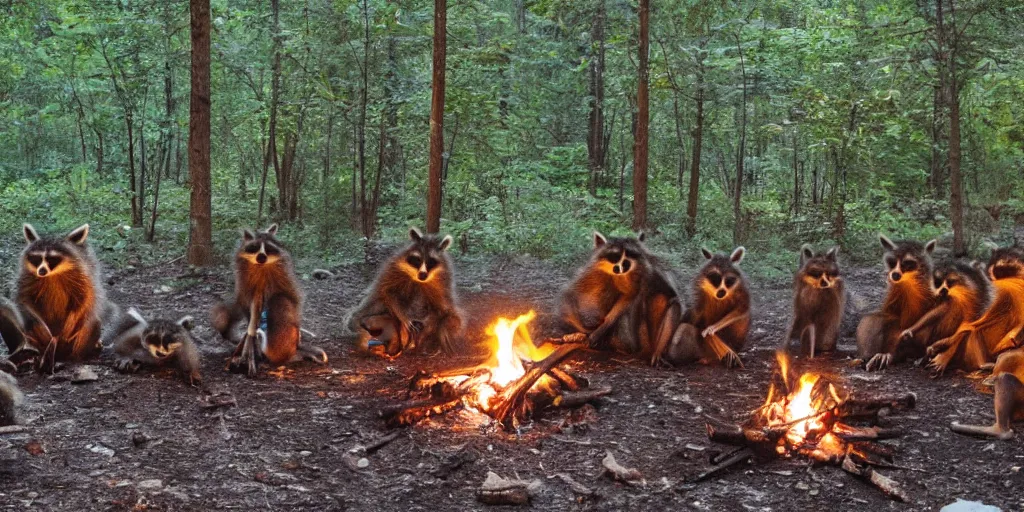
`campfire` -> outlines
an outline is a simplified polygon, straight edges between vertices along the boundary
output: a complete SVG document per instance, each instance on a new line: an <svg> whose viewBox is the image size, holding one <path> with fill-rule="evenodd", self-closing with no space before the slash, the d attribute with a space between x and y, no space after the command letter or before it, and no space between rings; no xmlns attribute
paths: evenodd
<svg viewBox="0 0 1024 512"><path fill-rule="evenodd" d="M878 472L874 468L899 468L893 464L894 452L892 448L877 441L902 435L899 430L879 427L878 423L892 412L914 408L916 399L913 394L894 397L857 397L843 389L832 378L814 373L805 373L797 377L791 374L789 362L785 355L779 353L779 383L773 382L763 405L752 412L743 424L735 424L707 417L707 432L710 440L737 447L730 452L713 457L711 462L717 465L697 477L698 482L751 458L763 459L805 457L816 463L833 464L873 484L893 499L906 501L907 497L899 484Z"/></svg>
<svg viewBox="0 0 1024 512"><path fill-rule="evenodd" d="M486 333L492 346L491 355L484 363L473 368L434 374L419 372L411 379L408 401L383 410L381 414L389 428L410 425L429 417L460 409L490 417L509 429L516 428L536 410L548 407L570 408L579 406L611 393L611 388L587 388L587 382L557 367L573 352L584 346L585 336L573 335L546 340L538 347L532 341L527 327L536 315L531 311L514 319L500 318L489 326Z"/></svg>

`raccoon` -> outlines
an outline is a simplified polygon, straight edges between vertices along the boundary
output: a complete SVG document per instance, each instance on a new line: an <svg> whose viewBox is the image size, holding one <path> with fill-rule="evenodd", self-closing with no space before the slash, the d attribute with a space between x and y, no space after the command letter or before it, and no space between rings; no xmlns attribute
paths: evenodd
<svg viewBox="0 0 1024 512"><path fill-rule="evenodd" d="M932 265L931 255L936 247L936 241L932 240L923 245L913 241L892 241L884 235L879 234L879 240L884 252L883 261L887 272L888 290L881 310L865 315L858 325L857 332L858 358L867 361L866 367L868 371L885 369L890 364L908 358L922 357L923 349L907 344L901 347L900 340L903 331L912 326L932 307L935 301L931 289Z"/></svg>
<svg viewBox="0 0 1024 512"><path fill-rule="evenodd" d="M846 299L845 289L837 259L839 247L833 247L823 254L816 254L808 244L801 247L800 268L794 277L794 294L793 319L784 344L785 349L794 338L801 342L801 352L813 358L817 353L834 351L838 342Z"/></svg>
<svg viewBox="0 0 1024 512"><path fill-rule="evenodd" d="M23 231L27 244L22 254L16 280L14 300L0 306L0 330L12 354L11 359L20 363L36 357L41 369L52 370L54 361L75 361L95 357L102 350L101 337L102 324L117 315L117 307L106 300L98 263L87 241L89 230L88 224L75 229L63 238L41 237L31 224L24 224Z"/></svg>
<svg viewBox="0 0 1024 512"><path fill-rule="evenodd" d="M594 232L594 247L589 261L578 273L562 293L559 310L564 330L587 334L590 346L597 348L608 348L625 353L638 354L652 363L671 362L663 357L682 312L675 285L669 272L644 246L645 234L641 232L636 238L608 238L598 232Z"/></svg>
<svg viewBox="0 0 1024 512"><path fill-rule="evenodd" d="M927 347L937 341L948 337L955 333L963 323L973 321L981 315L988 303L990 296L990 285L983 272L973 264L961 261L945 261L937 265L933 273L932 284L934 306L913 325L902 332L900 339L901 344L912 344L919 347Z"/></svg>
<svg viewBox="0 0 1024 512"><path fill-rule="evenodd" d="M346 324L349 330L359 334L359 346L363 349L377 352L382 351L390 358L414 348L427 352L441 351L448 354L456 353L455 343L462 335L464 328L464 316L460 308L455 288L455 270L448 251L453 240L451 236L425 235L415 228L409 230L410 243L390 258L381 269L375 281L370 285L362 302L349 312Z"/></svg>
<svg viewBox="0 0 1024 512"><path fill-rule="evenodd" d="M230 369L243 371L253 378L256 374L258 360L265 360L273 365L285 364L298 357L323 364L327 364L327 356L321 348L301 343L301 317L302 295L293 267L291 256L281 242L275 238L279 225L273 224L264 231L243 230L242 239L235 254L235 298L231 301L218 304L211 310L211 324L225 339L235 343L234 328L243 320L247 321L246 335L238 344L229 364Z"/></svg>
<svg viewBox="0 0 1024 512"><path fill-rule="evenodd" d="M985 380L985 384L994 387L995 394L994 398L995 422L990 426L967 425L956 422L951 424L951 429L955 432L962 434L988 436L1004 440L1014 438L1013 421L1024 419L1024 349L1019 348L1002 353L996 361L992 376Z"/></svg>
<svg viewBox="0 0 1024 512"><path fill-rule="evenodd" d="M962 323L955 333L928 346L927 354L931 359L930 366L940 374L952 364L970 372L993 362L997 355L1020 345L1019 337L1024 326L1024 251L1017 248L1007 248L994 251L987 266L988 275L994 289L994 297L985 312L975 320Z"/></svg>
<svg viewBox="0 0 1024 512"><path fill-rule="evenodd" d="M186 382L191 385L201 385L200 362L199 353L191 334L194 323L192 316L185 316L175 321L160 319L148 321L134 308L130 308L113 335L113 346L117 357L116 366L120 371L134 373L143 366L162 367L172 364L176 365Z"/></svg>
<svg viewBox="0 0 1024 512"><path fill-rule="evenodd" d="M737 353L744 347L749 330L751 301L746 277L738 266L745 256L745 248L741 246L735 249L730 255L714 254L704 248L700 249L706 261L692 284L694 304L684 313L680 324L674 333L669 350L670 359L680 362L701 360L722 362L727 368L742 367L742 362Z"/></svg>
<svg viewBox="0 0 1024 512"><path fill-rule="evenodd" d="M15 425L18 421L18 411L23 401L23 396L17 385L15 378L11 375L3 371L0 371L0 427L4 426Z"/></svg>

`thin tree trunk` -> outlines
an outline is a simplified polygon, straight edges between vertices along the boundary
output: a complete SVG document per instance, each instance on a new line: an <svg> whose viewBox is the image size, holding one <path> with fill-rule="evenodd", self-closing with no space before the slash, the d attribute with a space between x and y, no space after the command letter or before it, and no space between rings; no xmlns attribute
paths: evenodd
<svg viewBox="0 0 1024 512"><path fill-rule="evenodd" d="M798 133L795 127L794 129L793 138L793 162L794 182L793 197L794 213L798 216L800 213L800 198L801 194L800 185L800 181L798 143Z"/></svg>
<svg viewBox="0 0 1024 512"><path fill-rule="evenodd" d="M128 156L129 178L131 194L130 198L132 225L134 227L142 227L142 216L139 202L135 161L134 144L133 115L131 109L126 106L124 110L124 117L126 126L128 143Z"/></svg>
<svg viewBox="0 0 1024 512"><path fill-rule="evenodd" d="M955 1L950 0L950 16L952 21L949 25L951 34L947 56L947 99L949 107L949 156L951 221L954 237L953 252L955 256L964 256L966 252L963 229L963 197L961 167L961 140L959 86L957 73L956 60L958 47L958 32L956 24ZM946 30L943 17L942 0L937 0L937 14L940 32Z"/></svg>
<svg viewBox="0 0 1024 512"><path fill-rule="evenodd" d="M693 143L693 149L690 170L690 179L688 193L686 228L687 235L691 238L696 235L696 225L698 210L700 175L700 168L703 136L705 87L704 78L704 54L702 45L698 52L700 52L697 64L696 97L696 110L695 125L692 133Z"/></svg>
<svg viewBox="0 0 1024 512"><path fill-rule="evenodd" d="M191 185L190 204L190 232L187 261L192 265L203 266L212 264L211 188L210 163L211 98L210 83L210 29L211 25L210 0L190 0L191 26L192 81L190 99L189 151L189 173Z"/></svg>
<svg viewBox="0 0 1024 512"><path fill-rule="evenodd" d="M446 0L435 0L434 5L432 96L430 122L430 145L426 223L426 228L429 233L437 233L440 228L442 190L441 185L444 143L443 123L444 117L446 48Z"/></svg>
<svg viewBox="0 0 1024 512"><path fill-rule="evenodd" d="M746 138L747 112L747 77L742 43L739 33L736 37L742 80L742 105L740 135L736 159L736 171L735 188L733 200L733 210L735 222L733 236L734 246L742 243L744 235L744 229L741 209L744 175L745 146Z"/></svg>
<svg viewBox="0 0 1024 512"><path fill-rule="evenodd" d="M268 130L268 153L270 161L273 165L275 174L278 184L280 196L281 168L277 148L277 120L280 91L281 58L280 51L281 41L279 11L279 0L271 0L272 16L272 70L270 114ZM283 201L283 197L278 197L278 201Z"/></svg>
<svg viewBox="0 0 1024 512"><path fill-rule="evenodd" d="M606 147L605 142L604 103L604 87L605 45L604 33L605 15L605 0L598 0L597 8L592 23L592 44L595 45L596 54L591 56L590 69L590 112L588 120L589 129L588 136L588 158L590 170L589 190L592 196L596 194L598 178L604 168Z"/></svg>
<svg viewBox="0 0 1024 512"><path fill-rule="evenodd" d="M366 239L371 236L370 218L371 212L368 207L367 192L366 159L366 133L368 93L368 75L370 39L368 4L368 0L363 0L362 5L364 25L363 56L361 66L360 108L357 143L358 147L358 153L360 200L360 219L361 231Z"/></svg>
<svg viewBox="0 0 1024 512"><path fill-rule="evenodd" d="M649 95L649 72L648 68L649 50L649 0L639 0L639 49L638 63L639 71L638 82L637 105L638 112L636 134L634 142L634 163L633 178L634 206L633 231L639 231L647 228L647 185L648 163Z"/></svg>

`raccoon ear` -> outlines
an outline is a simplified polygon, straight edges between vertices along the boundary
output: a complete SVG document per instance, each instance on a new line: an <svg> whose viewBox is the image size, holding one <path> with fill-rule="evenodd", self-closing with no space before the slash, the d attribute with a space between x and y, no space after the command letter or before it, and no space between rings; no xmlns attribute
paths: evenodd
<svg viewBox="0 0 1024 512"><path fill-rule="evenodd" d="M811 259L814 256L812 247L808 244L804 244L801 248L801 253L800 262L802 263L807 260Z"/></svg>
<svg viewBox="0 0 1024 512"><path fill-rule="evenodd" d="M593 233L594 249L598 248L606 244L607 240L605 236L599 232L595 230Z"/></svg>
<svg viewBox="0 0 1024 512"><path fill-rule="evenodd" d="M195 326L194 318L190 315L186 315L178 319L176 323L184 328L190 332Z"/></svg>
<svg viewBox="0 0 1024 512"><path fill-rule="evenodd" d="M713 255L714 254L704 247L701 247L701 252L704 258L708 260L712 259Z"/></svg>
<svg viewBox="0 0 1024 512"><path fill-rule="evenodd" d="M439 247L443 251L447 250L449 248L453 241L453 239L451 235L446 235L441 242Z"/></svg>
<svg viewBox="0 0 1024 512"><path fill-rule="evenodd" d="M642 230L637 233L637 237L638 241L643 242L644 242L646 238L646 233Z"/></svg>
<svg viewBox="0 0 1024 512"><path fill-rule="evenodd" d="M256 239L255 235L251 230L247 229L243 229L243 240L247 242Z"/></svg>
<svg viewBox="0 0 1024 512"><path fill-rule="evenodd" d="M409 231L409 236L412 241L419 242L423 236L420 230L412 226Z"/></svg>
<svg viewBox="0 0 1024 512"><path fill-rule="evenodd" d="M276 223L271 224L266 230L266 233L272 236L276 235L279 227L280 226Z"/></svg>
<svg viewBox="0 0 1024 512"><path fill-rule="evenodd" d="M39 239L39 235L37 233L35 229L31 224L25 223L23 226L23 230L24 236L27 242L31 243Z"/></svg>
<svg viewBox="0 0 1024 512"><path fill-rule="evenodd" d="M891 251L895 250L895 244L887 237L883 234L879 233L879 239L880 243L884 250Z"/></svg>
<svg viewBox="0 0 1024 512"><path fill-rule="evenodd" d="M925 251L930 254L935 250L937 245L937 239L933 239L931 240L925 244Z"/></svg>
<svg viewBox="0 0 1024 512"><path fill-rule="evenodd" d="M85 224L70 232L66 237L67 240L77 245L83 245L86 241L89 231L89 224Z"/></svg>
<svg viewBox="0 0 1024 512"><path fill-rule="evenodd" d="M837 259L838 253L840 249L839 246L834 246L828 250L825 256L830 260L832 261L836 261Z"/></svg>
<svg viewBox="0 0 1024 512"><path fill-rule="evenodd" d="M735 249L730 256L730 260L735 264L739 264L743 259L745 255L745 247L741 246Z"/></svg>

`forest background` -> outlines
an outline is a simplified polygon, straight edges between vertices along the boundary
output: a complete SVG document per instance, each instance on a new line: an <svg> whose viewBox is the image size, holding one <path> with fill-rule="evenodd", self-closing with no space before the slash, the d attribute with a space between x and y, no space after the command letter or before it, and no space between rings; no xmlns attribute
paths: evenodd
<svg viewBox="0 0 1024 512"><path fill-rule="evenodd" d="M19 247L22 221L61 231L89 221L103 260L115 264L156 264L184 254L190 235L189 107L196 7L209 7L210 68L209 157L213 254L225 262L241 227L283 222L281 234L305 268L362 260L375 244L402 240L409 226L424 226L427 188L440 190L440 230L454 235L465 258L516 254L567 262L589 249L591 229L622 234L644 227L655 250L678 265L696 262L701 244L720 251L741 243L750 248L754 273L789 275L800 243L839 244L854 262L877 261L877 231L896 237L937 238L957 254L983 256L985 243L1009 244L1024 216L1024 8L1015 0L818 0L750 1L486 0L418 1L344 0L0 0L0 234ZM438 39L446 53L442 144L435 153L439 180L429 181L432 77Z"/></svg>

